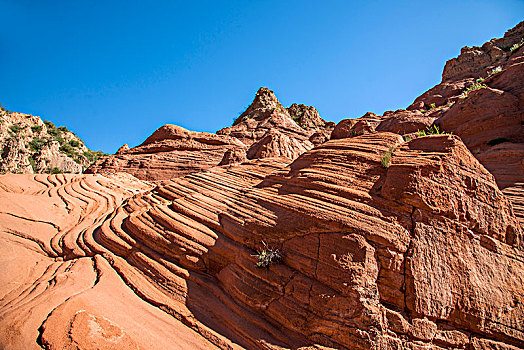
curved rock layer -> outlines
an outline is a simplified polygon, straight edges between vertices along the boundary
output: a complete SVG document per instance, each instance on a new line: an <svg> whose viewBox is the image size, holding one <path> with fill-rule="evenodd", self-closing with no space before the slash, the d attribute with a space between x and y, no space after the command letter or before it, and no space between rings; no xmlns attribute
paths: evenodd
<svg viewBox="0 0 524 350"><path fill-rule="evenodd" d="M231 152L240 152L245 154L246 146L234 138L202 132L190 131L175 125L167 124L157 130L140 145L134 148L122 146L115 155L101 158L97 162L87 169L85 173L113 173L123 171L143 180L164 180L185 175L194 172L202 171L221 163L227 154Z"/></svg>
<svg viewBox="0 0 524 350"><path fill-rule="evenodd" d="M91 348L132 349L201 348L296 349L300 348L373 349L466 349L515 349L524 347L524 236L508 201L496 185L494 178L475 158L457 136L444 135L422 137L406 142L397 134L382 132L330 141L300 156L289 166L287 158L260 159L177 178L154 187L127 176L0 176L2 260L3 271L0 286L0 345L5 348ZM278 249L282 257L265 268L256 267L262 254ZM384 154L391 154L390 162L384 160Z"/></svg>

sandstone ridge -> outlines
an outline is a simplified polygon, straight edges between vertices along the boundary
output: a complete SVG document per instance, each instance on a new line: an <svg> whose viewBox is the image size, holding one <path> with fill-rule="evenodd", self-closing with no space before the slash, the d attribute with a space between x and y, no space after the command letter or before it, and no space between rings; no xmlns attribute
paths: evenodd
<svg viewBox="0 0 524 350"><path fill-rule="evenodd" d="M234 122L232 127L221 129L215 134L189 131L178 126L168 124L158 129L139 146L131 148L121 148L115 155L102 158L89 168L86 173L125 171L141 179L148 180L165 180L204 170L217 165L225 165L239 163L248 159L256 159L270 157L286 157L293 160L306 151L327 140L335 123L324 121L314 107L294 104L287 109L283 107L271 90L263 87L258 90L252 103Z"/></svg>

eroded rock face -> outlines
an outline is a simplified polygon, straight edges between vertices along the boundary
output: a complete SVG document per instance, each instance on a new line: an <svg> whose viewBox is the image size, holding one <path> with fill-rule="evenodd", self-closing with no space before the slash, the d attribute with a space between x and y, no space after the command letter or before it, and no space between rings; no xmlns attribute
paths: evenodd
<svg viewBox="0 0 524 350"><path fill-rule="evenodd" d="M490 40L480 47L467 47L462 48L461 53L458 57L450 60L446 63L442 76L442 82L459 80L465 78L475 78L486 75L489 71L499 65L504 65L513 52L511 47L524 43L524 22L522 22L506 32L503 38Z"/></svg>
<svg viewBox="0 0 524 350"><path fill-rule="evenodd" d="M102 152L93 152L86 147L83 141L65 127L57 127L51 122L44 122L37 116L8 111L1 107L0 112L0 173L15 173L24 174L57 172L68 173L80 173L90 165L93 160L100 156Z"/></svg>
<svg viewBox="0 0 524 350"><path fill-rule="evenodd" d="M289 158L262 158L173 179L153 187L125 175L106 178L100 175L32 177L0 176L2 204L2 222L3 276L16 276L14 283L1 283L0 341L3 347L15 346L35 347L36 339L47 347L164 348L170 343L193 348L244 348L248 349L326 347L341 349L380 349L425 347L460 348L497 345L501 348L524 347L524 303L522 299L524 262L523 233L509 203L496 184L493 176L480 164L456 135L427 136L404 142L400 134L377 132L354 137L332 140L303 154L288 166ZM257 267L257 250L279 249L282 259L271 263L268 269ZM395 147L388 169L380 163L383 153ZM24 292L48 284L34 299ZM23 330L24 336L13 336L12 329ZM21 266L35 266L28 271Z"/></svg>
<svg viewBox="0 0 524 350"><path fill-rule="evenodd" d="M228 135L237 138L250 147L247 153L249 159L264 157L276 157L284 155L292 160L296 158L305 151L311 149L315 145L325 142L328 138L335 123L324 121L314 107L304 105L293 104L288 108L284 108L271 90L262 87L257 92L253 103L234 121L233 126L216 131L220 135ZM259 150L262 143L264 151Z"/></svg>
<svg viewBox="0 0 524 350"><path fill-rule="evenodd" d="M0 348L164 349L173 347L196 349L524 349L524 165L523 72L524 52L520 49L500 58L503 68L480 81L459 75L486 69L483 55L472 69L447 68L450 78L422 95L406 110L388 111L382 117L369 112L361 118L343 120L331 131L329 123L322 126L313 108L299 105L284 109L270 90L261 89L250 106L233 125L214 134L192 132L173 125L162 126L137 148L124 147L96 167L103 175L0 175ZM109 174L121 168L142 178L167 179L154 185L122 173ZM434 126L452 134L421 136L416 132ZM263 269L258 264L271 251L280 256ZM502 39L512 43L523 26L519 25ZM466 64L467 54L456 65ZM478 89L467 89L476 82Z"/></svg>
<svg viewBox="0 0 524 350"><path fill-rule="evenodd" d="M351 137L375 131L385 131L397 133L408 138L416 137L419 131L427 131L428 127L437 126L440 132L445 132L460 136L466 145L478 160L494 175L498 185L510 200L520 222L524 226L524 111L524 46L519 46L524 35L524 21L507 32L504 38L491 40L480 48L465 48L460 58L449 60L443 74L443 82L419 96L408 109L386 112L382 117L369 113L360 118L343 120L337 124L331 136L332 139ZM503 49L504 55L491 57L485 51Z"/></svg>

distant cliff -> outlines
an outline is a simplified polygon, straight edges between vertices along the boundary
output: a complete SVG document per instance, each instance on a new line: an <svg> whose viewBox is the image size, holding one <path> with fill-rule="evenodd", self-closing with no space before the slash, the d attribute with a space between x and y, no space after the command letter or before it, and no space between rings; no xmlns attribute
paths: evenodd
<svg viewBox="0 0 524 350"><path fill-rule="evenodd" d="M57 127L49 121L42 121L40 117L9 111L1 106L0 115L0 173L81 173L93 162L102 155L102 152L95 152L88 149L80 138L63 126Z"/></svg>

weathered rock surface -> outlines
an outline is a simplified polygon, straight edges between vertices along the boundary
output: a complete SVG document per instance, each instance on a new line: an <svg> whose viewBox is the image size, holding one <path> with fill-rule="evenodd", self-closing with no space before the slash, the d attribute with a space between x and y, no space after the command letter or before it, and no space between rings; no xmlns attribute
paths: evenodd
<svg viewBox="0 0 524 350"><path fill-rule="evenodd" d="M55 172L74 173L80 173L90 165L92 161L100 156L102 152L94 152L88 149L76 135L64 127L57 127L49 121L43 122L39 117L21 113L6 111L5 108L0 108L0 173L22 173L26 174Z"/></svg>
<svg viewBox="0 0 524 350"><path fill-rule="evenodd" d="M218 167L165 182L150 189L149 185L122 175L42 176L0 176L1 200L2 262L0 341L3 347L34 349L40 344L48 348L166 348L175 343L180 348L247 348L251 349L325 347L343 349L496 346L509 349L524 346L524 244L522 231L507 199L499 190L492 175L472 155L458 137L445 135L421 137L405 143L399 134L384 132L333 140L303 154L288 166L289 158L263 158L228 167ZM257 253L265 249L263 244L281 251L282 259L265 269L256 267ZM391 147L396 147L389 168L381 166L381 155Z"/></svg>
<svg viewBox="0 0 524 350"><path fill-rule="evenodd" d="M333 122L325 122L314 107L304 105L293 104L288 108L284 108L271 90L262 87L257 92L253 102L235 121L232 127L227 127L218 131L217 134L234 136L250 147L247 153L247 159L253 159L264 157L276 157L284 155L292 160L315 145L325 142L328 138L334 126ZM260 152L260 142L264 145L272 144L264 147L264 152Z"/></svg>
<svg viewBox="0 0 524 350"><path fill-rule="evenodd" d="M460 56L452 59L447 62L442 75L442 82L456 80L466 78L476 78L480 76L484 76L498 65L504 65L511 56L514 51L518 50L518 46L524 44L524 22L522 22L506 32L503 38L497 39L493 39L479 47L467 47L462 48Z"/></svg>
<svg viewBox="0 0 524 350"><path fill-rule="evenodd" d="M515 213L524 226L524 83L524 21L507 32L504 38L491 40L480 48L464 48L459 58L448 61L443 74L443 81L417 98L406 110L399 110L379 116L369 113L358 119L345 119L338 123L333 131L331 138L336 139L355 136L376 131L385 131L392 132L412 138L417 136L417 131L423 131L434 125L438 126L441 132L451 132L460 137L475 156L495 177L499 187L511 201ZM499 47L503 55L490 55L486 50L499 52Z"/></svg>

